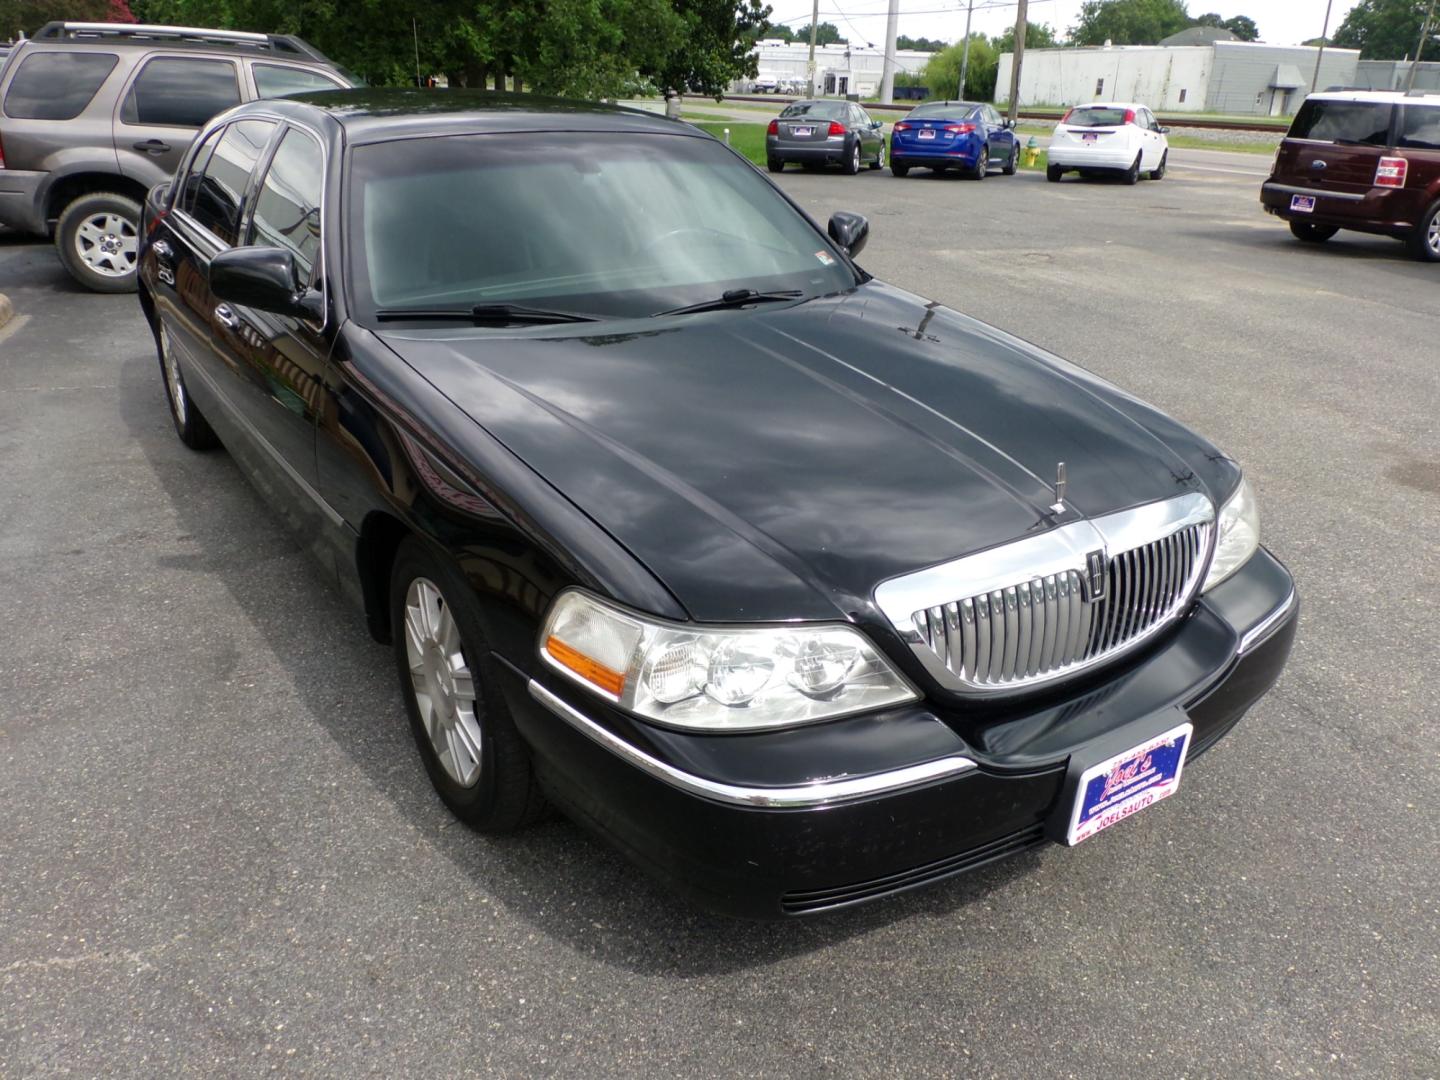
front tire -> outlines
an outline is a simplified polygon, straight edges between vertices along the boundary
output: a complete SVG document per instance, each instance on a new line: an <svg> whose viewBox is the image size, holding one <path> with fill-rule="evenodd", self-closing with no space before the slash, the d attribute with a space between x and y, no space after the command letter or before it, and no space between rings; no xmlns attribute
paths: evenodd
<svg viewBox="0 0 1440 1080"><path fill-rule="evenodd" d="M861 150L858 138L854 143L846 160L843 167L844 174L853 176L859 173L861 164Z"/></svg>
<svg viewBox="0 0 1440 1080"><path fill-rule="evenodd" d="M135 293L137 286L138 233L142 207L133 199L111 192L96 192L73 199L61 213L56 227L55 242L62 263L74 279L91 291L103 293Z"/></svg>
<svg viewBox="0 0 1440 1080"><path fill-rule="evenodd" d="M1019 147L1017 142L1012 148L1011 154L1002 169L1002 174L1008 176L1012 176L1016 174L1018 170L1018 165Z"/></svg>
<svg viewBox="0 0 1440 1080"><path fill-rule="evenodd" d="M1162 152L1162 156L1157 168L1149 172L1149 179L1157 181L1163 179L1166 173L1168 158L1168 149Z"/></svg>
<svg viewBox="0 0 1440 1080"><path fill-rule="evenodd" d="M1417 259L1428 262L1440 262L1440 199L1428 207L1408 241L1410 249Z"/></svg>
<svg viewBox="0 0 1440 1080"><path fill-rule="evenodd" d="M973 168L971 171L971 178L978 181L985 179L988 173L989 163L989 151L988 146L982 146L978 154Z"/></svg>
<svg viewBox="0 0 1440 1080"><path fill-rule="evenodd" d="M414 536L401 544L392 569L390 591L390 623L401 691L418 750L438 795L456 817L479 832L498 833L512 832L542 817L545 807L524 742L519 735L497 683L499 673L482 630L479 600L457 567Z"/></svg>
<svg viewBox="0 0 1440 1080"><path fill-rule="evenodd" d="M882 138L875 160L869 164L870 169L875 170L883 169L885 165L886 153L886 145L884 139Z"/></svg>
<svg viewBox="0 0 1440 1080"><path fill-rule="evenodd" d="M1291 221L1289 227L1294 237L1304 242L1317 244L1327 241L1339 231L1337 227L1318 225L1309 222Z"/></svg>
<svg viewBox="0 0 1440 1080"><path fill-rule="evenodd" d="M184 445L193 451L206 451L219 446L220 440L192 400L180 369L171 336L165 325L157 320L158 324L154 329L161 371L164 379L169 410L177 435Z"/></svg>

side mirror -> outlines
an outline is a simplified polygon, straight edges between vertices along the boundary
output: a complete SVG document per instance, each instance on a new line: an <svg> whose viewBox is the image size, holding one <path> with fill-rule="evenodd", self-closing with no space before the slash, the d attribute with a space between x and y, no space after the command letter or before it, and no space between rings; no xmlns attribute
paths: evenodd
<svg viewBox="0 0 1440 1080"><path fill-rule="evenodd" d="M1007 118L1002 121L1004 128L1009 129L1013 129L1016 125L1016 123Z"/></svg>
<svg viewBox="0 0 1440 1080"><path fill-rule="evenodd" d="M867 217L851 212L837 211L829 219L827 231L829 236L847 252L852 258L858 255L867 242L869 226Z"/></svg>
<svg viewBox="0 0 1440 1080"><path fill-rule="evenodd" d="M871 130L881 130L883 127L883 121L873 120L870 125Z"/></svg>
<svg viewBox="0 0 1440 1080"><path fill-rule="evenodd" d="M210 263L210 288L218 299L263 311L318 322L324 319L323 300L319 293L300 285L293 253L287 249L261 246L243 246L225 251L215 256Z"/></svg>
<svg viewBox="0 0 1440 1080"><path fill-rule="evenodd" d="M1170 133L1170 127L1161 126L1156 129L1161 135Z"/></svg>

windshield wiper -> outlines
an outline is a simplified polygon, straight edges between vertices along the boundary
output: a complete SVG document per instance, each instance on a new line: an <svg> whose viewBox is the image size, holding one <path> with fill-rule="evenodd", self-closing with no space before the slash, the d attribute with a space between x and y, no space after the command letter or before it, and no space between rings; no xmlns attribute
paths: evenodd
<svg viewBox="0 0 1440 1080"><path fill-rule="evenodd" d="M740 307L754 303L774 302L795 299L804 295L801 290L760 291L746 288L725 291L720 298L675 308L655 313L652 317L659 317Z"/></svg>
<svg viewBox="0 0 1440 1080"><path fill-rule="evenodd" d="M447 320L471 322L475 325L534 325L591 322L598 321L596 317L570 312L528 307L505 303L475 305L468 309L383 308L376 311L376 318L383 321L408 320Z"/></svg>

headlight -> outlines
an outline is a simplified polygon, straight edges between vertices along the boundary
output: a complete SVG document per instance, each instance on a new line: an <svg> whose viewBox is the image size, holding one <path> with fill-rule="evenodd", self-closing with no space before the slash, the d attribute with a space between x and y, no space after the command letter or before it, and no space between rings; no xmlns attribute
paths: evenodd
<svg viewBox="0 0 1440 1080"><path fill-rule="evenodd" d="M540 634L540 656L554 669L630 712L662 724L695 730L733 732L797 725L916 700L918 695L861 633L846 625L712 629L651 619L623 610L578 591L568 591L555 602Z"/></svg>
<svg viewBox="0 0 1440 1080"><path fill-rule="evenodd" d="M1259 542L1259 517L1257 504L1247 481L1243 477L1235 492L1220 510L1217 522L1215 552L1202 591L1206 592L1232 575L1256 552Z"/></svg>

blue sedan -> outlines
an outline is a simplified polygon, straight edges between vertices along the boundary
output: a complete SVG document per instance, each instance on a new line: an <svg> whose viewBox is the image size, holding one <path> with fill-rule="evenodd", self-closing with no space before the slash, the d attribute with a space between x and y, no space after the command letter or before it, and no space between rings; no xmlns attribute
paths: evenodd
<svg viewBox="0 0 1440 1080"><path fill-rule="evenodd" d="M983 179L991 167L998 165L1005 175L1014 175L1018 165L1019 143L1011 124L988 103L948 102L928 102L917 107L894 125L891 140L891 172L898 177L906 176L912 167L926 167L938 172L956 169L975 179Z"/></svg>

